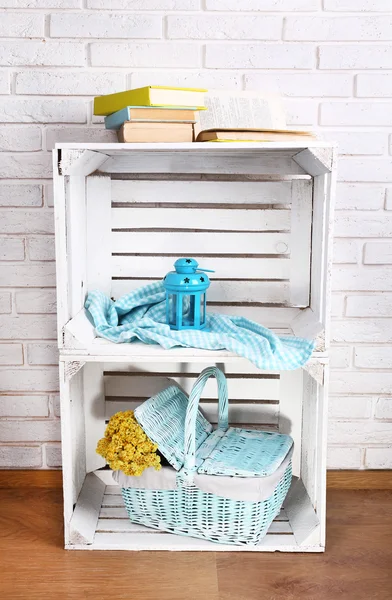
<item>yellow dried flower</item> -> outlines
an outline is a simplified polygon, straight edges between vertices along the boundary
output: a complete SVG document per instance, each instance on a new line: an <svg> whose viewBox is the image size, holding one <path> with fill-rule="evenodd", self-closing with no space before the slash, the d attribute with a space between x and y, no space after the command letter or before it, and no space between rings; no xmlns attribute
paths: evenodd
<svg viewBox="0 0 392 600"><path fill-rule="evenodd" d="M110 467L114 470L121 470L127 475L132 475L137 476L141 475L146 468L153 467L157 470L161 469L160 456L156 453L158 446L150 440L136 420L133 411L119 412L112 416L105 430L105 437L98 441L96 452L105 459Z"/></svg>

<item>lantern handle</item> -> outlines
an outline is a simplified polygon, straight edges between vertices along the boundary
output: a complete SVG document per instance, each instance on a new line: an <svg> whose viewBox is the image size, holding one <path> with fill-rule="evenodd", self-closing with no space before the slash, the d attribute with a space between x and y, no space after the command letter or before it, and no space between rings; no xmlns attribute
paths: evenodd
<svg viewBox="0 0 392 600"><path fill-rule="evenodd" d="M206 272L215 273L215 270L212 270L198 267L197 270L198 271Z"/></svg>

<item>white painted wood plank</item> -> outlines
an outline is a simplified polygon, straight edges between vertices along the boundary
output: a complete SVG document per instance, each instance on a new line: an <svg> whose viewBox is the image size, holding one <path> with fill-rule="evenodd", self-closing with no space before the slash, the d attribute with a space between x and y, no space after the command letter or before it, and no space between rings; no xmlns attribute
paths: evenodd
<svg viewBox="0 0 392 600"><path fill-rule="evenodd" d="M104 469L101 469L94 471L95 475L105 483L106 487L106 489L110 486L115 487L119 490L120 489L118 485L113 478L113 471L106 466Z"/></svg>
<svg viewBox="0 0 392 600"><path fill-rule="evenodd" d="M325 216L327 232L326 237L326 250L324 255L325 267L325 287L324 292L325 296L324 313L324 323L325 327L324 342L324 347L327 351L330 346L331 312L331 288L332 284L331 279L333 256L334 216L335 198L337 175L337 170L336 166L337 160L337 149L334 147L332 157L333 168L331 173L326 176L327 180L326 187L326 212Z"/></svg>
<svg viewBox="0 0 392 600"><path fill-rule="evenodd" d="M86 148L74 149L67 149L61 150L61 158L59 162L59 169L62 175L81 176L85 176L89 175L99 168L109 159L104 153L92 151Z"/></svg>
<svg viewBox="0 0 392 600"><path fill-rule="evenodd" d="M323 546L325 542L326 516L326 481L327 459L327 438L328 416L328 395L329 373L328 363L324 368L324 385L321 385L311 377L308 373L304 372L304 378L312 381L312 390L313 392L306 405L304 399L304 422L307 421L308 430L314 428L309 435L309 440L303 440L307 445L307 450L304 454L303 458L303 462L307 464L307 478L302 479L307 492L311 499L320 522L320 528L319 537Z"/></svg>
<svg viewBox="0 0 392 600"><path fill-rule="evenodd" d="M70 381L65 378L65 364L60 362L59 369L60 402L61 424L62 450L62 464L63 498L64 532L65 543L70 543L70 523L73 511L73 506L80 491L82 483L77 481L78 472L74 467L73 461L74 453L74 442L73 444L74 429L72 419L72 410L70 392Z"/></svg>
<svg viewBox="0 0 392 600"><path fill-rule="evenodd" d="M128 515L124 506L122 507L102 507L99 515L100 519L112 519L110 520L119 519L129 519ZM287 522L288 518L286 513L283 508L278 515L274 518L274 523L279 522ZM117 486L107 486L105 493L110 495L112 492L107 487L111 487L115 488ZM116 489L119 490L118 486Z"/></svg>
<svg viewBox="0 0 392 600"><path fill-rule="evenodd" d="M235 354L226 350L220 350L216 351L177 347L169 350L166 350L158 346L147 345L139 342L133 342L129 344L114 344L102 338L95 338L93 344L87 347L82 351L77 349L63 350L60 353L60 361L74 360L106 362L128 362L144 364L153 361L167 363L168 359L176 363L237 363L247 364L247 359L242 358ZM315 360L319 360L325 361L325 353L321 352L314 352L312 356ZM284 330L279 330L279 335L285 335Z"/></svg>
<svg viewBox="0 0 392 600"><path fill-rule="evenodd" d="M292 459L293 476L300 476L301 466L302 440L302 402L303 372L302 368L292 371L285 371L281 372L280 383L280 400L279 431L291 436L294 441L294 451Z"/></svg>
<svg viewBox="0 0 392 600"><path fill-rule="evenodd" d="M311 181L297 181L292 183L292 198L290 216L291 216L290 267L291 271L290 276L290 303L297 306L305 307L309 306L310 298L310 268L311 246L312 214L312 185Z"/></svg>
<svg viewBox="0 0 392 600"><path fill-rule="evenodd" d="M234 146L231 151L227 149L223 151L219 148L209 153L195 152L194 148L171 152L169 150L162 152L146 151L130 152L113 156L100 167L101 172L117 174L126 173L185 173L254 174L270 175L275 174L279 175L306 174L303 168L292 159L293 151L284 149L268 150L263 148L263 152L255 152L255 146L250 149L242 148L241 153Z"/></svg>
<svg viewBox="0 0 392 600"><path fill-rule="evenodd" d="M139 533L139 532L147 534L149 533L156 534L157 530L149 528L139 524L133 523L126 519L105 519L99 518L97 526L97 532L101 533L106 532L113 532L135 533ZM268 530L267 535L274 534L286 534L290 535L293 533L289 522L284 522L273 522Z"/></svg>
<svg viewBox="0 0 392 600"><path fill-rule="evenodd" d="M298 547L296 543L293 535L283 534L276 534L266 535L258 546L244 545L237 546L213 543L200 539L166 533L153 532L148 534L140 533L136 534L118 533L96 533L94 540L94 549L111 550L161 550L184 551L236 552L241 551L255 552L260 551L272 552L277 551L293 552L298 551ZM301 551L323 551L315 547L305 549L301 546Z"/></svg>
<svg viewBox="0 0 392 600"><path fill-rule="evenodd" d="M261 430L265 424L273 424L277 425L279 421L279 406L272 404L252 404L244 400L243 402L238 401L229 403L229 424L236 424L234 425L244 424L244 426L250 424L258 425ZM120 411L134 410L143 402L131 399L122 401L106 401L105 406L105 417L107 421L111 416ZM218 420L218 403L212 403L200 402L199 408L210 423L217 424Z"/></svg>
<svg viewBox="0 0 392 600"><path fill-rule="evenodd" d="M86 220L87 234L87 272L89 291L99 290L108 295L110 294L111 281L111 252L110 248L111 238L111 182L109 177L95 176L91 176L87 178L86 190L87 200Z"/></svg>
<svg viewBox="0 0 392 600"><path fill-rule="evenodd" d="M58 172L58 156L57 151L52 151L53 165L54 205L55 232L56 270L57 319L57 335L59 348L63 346L62 329L71 316L68 293L69 282L67 277L68 267L66 226L67 222L65 186L65 179Z"/></svg>
<svg viewBox="0 0 392 600"><path fill-rule="evenodd" d="M112 507L116 507L123 508L124 506L124 502L122 496L117 496L105 493L102 499L101 498L102 504L102 510L103 508Z"/></svg>
<svg viewBox="0 0 392 600"><path fill-rule="evenodd" d="M192 377L197 378L200 373L205 367L204 363L193 362L189 364L186 362L156 362L150 361L149 363L141 365L130 363L115 362L103 363L104 375L114 375L118 372L127 372L142 375L146 375L150 378L155 377L173 377L184 378ZM248 360L239 359L235 362L223 363L216 363L212 362L226 374L230 376L238 374L240 379L242 375L255 375L263 377L270 375L280 375L280 372L274 371L260 370Z"/></svg>
<svg viewBox="0 0 392 600"><path fill-rule="evenodd" d="M241 279L288 279L290 275L291 260L278 256L271 258L238 258L230 257L225 258L196 256L201 268L209 268L214 269L216 276L220 278ZM168 272L174 269L173 265L179 256L112 256L111 263L111 272L113 277L121 277L144 278L148 277L161 278Z"/></svg>
<svg viewBox="0 0 392 600"><path fill-rule="evenodd" d="M324 370L324 386L318 384L320 401L319 409L318 430L318 436L319 458L317 466L319 477L316 504L316 509L320 524L320 543L325 546L326 540L327 482L327 463L328 441L328 425L329 403L329 365L326 364Z"/></svg>
<svg viewBox="0 0 392 600"><path fill-rule="evenodd" d="M86 312L83 307L66 325L64 329L68 332L81 344L85 346L93 342L95 338L95 329L93 325L86 316Z"/></svg>
<svg viewBox="0 0 392 600"><path fill-rule="evenodd" d="M74 176L66 178L66 186L65 190L66 198L66 212L67 220L66 224L67 240L68 272L61 275L68 278L69 299L70 307L70 317L73 317L83 308L87 285L86 246L86 206L85 183L85 176Z"/></svg>
<svg viewBox="0 0 392 600"><path fill-rule="evenodd" d="M65 461L71 461L72 479L72 505L76 503L78 497L86 476L86 455L85 422L83 404L83 369L80 369L64 386L60 385L60 397L61 411L63 411L63 404L65 404L64 411L67 411L67 404L69 404L69 420L67 419L64 428L62 422L62 448L63 466ZM61 372L61 378L66 378L67 364L63 372ZM69 486L69 479L66 485Z"/></svg>
<svg viewBox="0 0 392 600"><path fill-rule="evenodd" d="M257 322L274 330L277 335L292 335L291 324L300 312L300 309L296 307L275 306L259 306L239 305L235 306L227 305L212 305L208 304L208 313L216 313L237 316L241 316Z"/></svg>
<svg viewBox="0 0 392 600"><path fill-rule="evenodd" d="M179 206L176 208L142 208L124 207L112 209L112 229L168 229L235 231L288 231L290 227L290 210L259 209L253 210L234 209L230 210L219 208L208 209L198 208L183 208Z"/></svg>
<svg viewBox="0 0 392 600"><path fill-rule="evenodd" d="M128 373L121 375L113 375L105 376L105 396L144 398L153 396L162 390L172 385L178 384L188 395L191 391L193 386L196 381L196 377L157 377L133 375ZM279 400L280 380L277 378L268 378L264 379L258 378L233 378L231 377L227 380L228 386L229 399L238 399L259 400L263 399L274 400ZM206 383L203 390L202 398L217 399L217 388L216 381L210 378Z"/></svg>
<svg viewBox="0 0 392 600"><path fill-rule="evenodd" d="M102 340L105 343L101 344L101 338L96 338L93 344L87 347L83 350L74 349L68 350L62 350L59 356L59 360L63 362L71 360L75 361L94 362L109 362L116 363L117 361L138 364L146 364L152 361L166 363L169 359L179 363L204 363L204 365L215 363L237 363L241 362L246 365L247 360L225 350L217 351L199 351L195 353L194 349L182 348L174 348L170 350L165 350L161 348L157 348L151 353L146 353L139 343L113 345L113 343ZM319 360L324 363L326 356L324 352L314 352L312 356L313 360Z"/></svg>
<svg viewBox="0 0 392 600"><path fill-rule="evenodd" d="M72 543L89 544L93 542L99 515L101 504L105 489L105 484L92 473L87 475L78 499L70 524L70 538Z"/></svg>
<svg viewBox="0 0 392 600"><path fill-rule="evenodd" d="M178 142L168 143L115 143L111 142L91 143L56 143L55 147L59 149L79 149L103 152L109 156L121 154L128 154L135 151L139 153L153 150L157 152L192 150L194 152L206 153L207 155L216 153L216 144L200 143L191 142L189 143ZM307 148L333 148L336 143L323 140L304 140L302 139L297 141L283 142L263 142L262 146L259 142L239 142L219 143L219 152L224 151L229 152L234 150L239 151L246 149L252 150L255 154L264 152L266 150L277 149L287 150L291 149L295 150Z"/></svg>
<svg viewBox="0 0 392 600"><path fill-rule="evenodd" d="M100 518L121 519L127 519L128 515L124 506L120 507L101 507ZM122 499L121 491L121 487L118 485L107 485L105 491L105 496L115 496ZM282 508L279 514L275 517L274 521L288 521L288 517L286 513L284 508Z"/></svg>
<svg viewBox="0 0 392 600"><path fill-rule="evenodd" d="M307 148L298 153L293 157L295 162L301 166L306 172L313 176L317 176L329 173L332 169L332 152L333 152L332 148L319 148L311 149Z"/></svg>
<svg viewBox="0 0 392 600"><path fill-rule="evenodd" d="M117 506L119 507L102 507L100 513L100 518L121 519L127 519L128 517L125 507Z"/></svg>
<svg viewBox="0 0 392 600"><path fill-rule="evenodd" d="M85 439L86 439L86 469L88 473L105 466L106 462L101 456L96 453L96 448L98 440L104 436L105 428L105 402L104 381L102 364L98 363L89 363L84 366L83 382L84 388Z"/></svg>
<svg viewBox="0 0 392 600"><path fill-rule="evenodd" d="M291 527L298 545L304 545L322 543L320 539L320 523L304 486L301 480L293 481L285 501L286 512L288 516Z"/></svg>
<svg viewBox="0 0 392 600"><path fill-rule="evenodd" d="M105 494L111 495L115 495L120 496L121 494L121 488L119 485L109 484L111 485L106 485Z"/></svg>
<svg viewBox="0 0 392 600"><path fill-rule="evenodd" d="M245 282L236 280L230 281L212 280L211 285L207 292L209 301L225 303L228 302L253 302L282 304L288 303L290 292L290 286L288 282L274 281L256 281L254 280ZM154 281L155 280L129 279L116 279L112 281L111 296L116 299Z"/></svg>
<svg viewBox="0 0 392 600"><path fill-rule="evenodd" d="M112 180L112 202L119 203L174 203L211 204L222 203L228 205L233 204L252 205L286 204L290 203L292 181L275 181L259 182L245 181L241 182L205 181L136 181Z"/></svg>
<svg viewBox="0 0 392 600"><path fill-rule="evenodd" d="M218 233L211 233L163 232L154 234L141 232L133 232L131 236L128 232L113 232L111 238L111 251L115 253L166 254L180 254L184 256L203 253L204 254L234 254L239 255L257 254L269 254L274 255L289 254L290 233L230 233L226 232Z"/></svg>
<svg viewBox="0 0 392 600"><path fill-rule="evenodd" d="M317 437L318 427L318 412L317 407L319 400L318 386L316 381L305 371L303 377L304 384L303 395L302 435L301 470L301 477L308 495L314 506L316 503L316 491L317 481L320 476L317 467L317 449L318 441Z"/></svg>
<svg viewBox="0 0 392 600"><path fill-rule="evenodd" d="M329 342L330 300L331 275L332 261L333 222L332 213L334 202L334 192L336 176L336 169L332 174L320 176L314 178L314 189L312 243L311 293L311 301L310 305L318 321L323 325L326 332L324 336L324 348L328 348Z"/></svg>
<svg viewBox="0 0 392 600"><path fill-rule="evenodd" d="M306 308L297 315L293 320L291 324L294 334L299 337L304 337L308 339L316 339L316 337L324 332L324 325L318 319L314 311L310 308Z"/></svg>

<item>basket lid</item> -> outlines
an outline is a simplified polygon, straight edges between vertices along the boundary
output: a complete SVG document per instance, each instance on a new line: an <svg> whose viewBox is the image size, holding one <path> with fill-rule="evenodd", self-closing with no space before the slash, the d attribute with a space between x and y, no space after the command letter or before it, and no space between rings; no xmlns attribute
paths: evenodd
<svg viewBox="0 0 392 600"><path fill-rule="evenodd" d="M205 443L198 453L207 455L202 463L198 465L198 473L203 474L240 477L268 477L274 474L286 458L293 445L293 439L288 435L276 432L228 427L230 428L221 435L217 434L217 440L215 444ZM209 444L211 449L205 454L204 449ZM210 440L214 437L212 433Z"/></svg>
<svg viewBox="0 0 392 600"><path fill-rule="evenodd" d="M177 471L183 467L185 458L184 451L184 441L185 421L188 402L188 397L181 389L175 386L171 386L147 400L137 408L134 413L136 419L150 439L157 444L160 452ZM196 451L209 436L212 430L212 426L198 410L196 422Z"/></svg>

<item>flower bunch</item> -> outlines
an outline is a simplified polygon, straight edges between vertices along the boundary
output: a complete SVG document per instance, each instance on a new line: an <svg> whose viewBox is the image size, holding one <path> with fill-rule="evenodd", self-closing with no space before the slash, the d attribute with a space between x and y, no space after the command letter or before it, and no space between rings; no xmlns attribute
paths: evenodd
<svg viewBox="0 0 392 600"><path fill-rule="evenodd" d="M96 452L104 458L113 470L121 470L127 475L137 476L141 475L146 468L153 467L157 470L161 469L160 458L156 451L158 447L150 440L136 420L133 411L127 411L123 412L119 412L112 416L106 428L105 437L98 441Z"/></svg>

